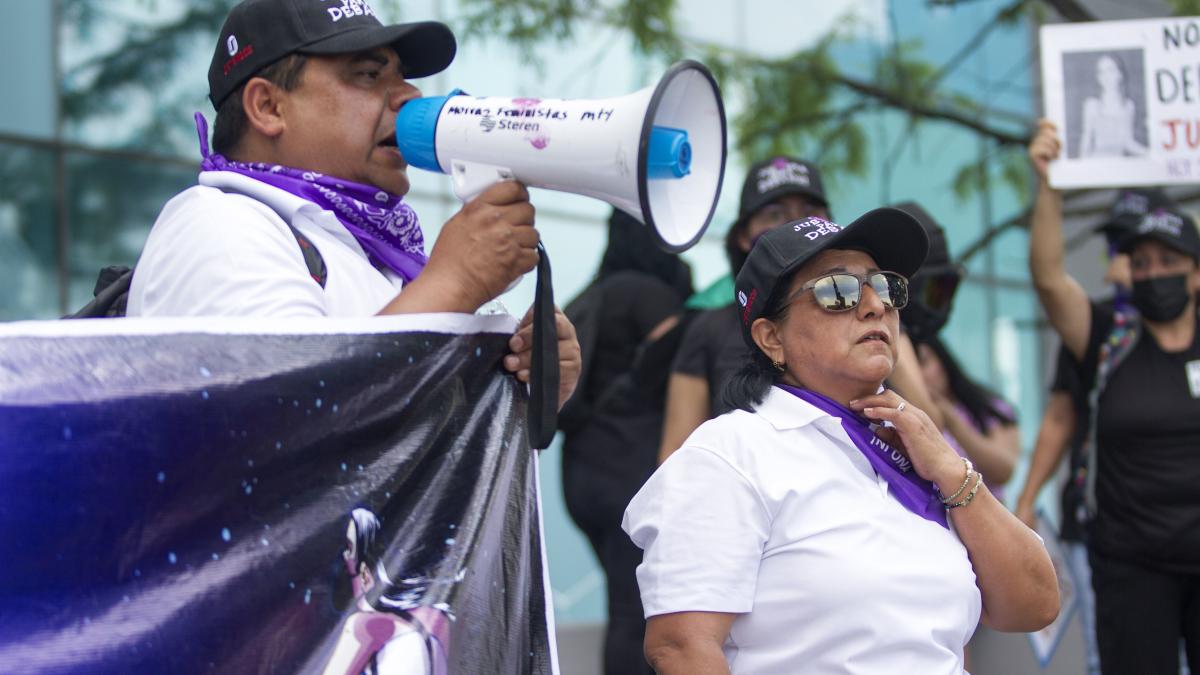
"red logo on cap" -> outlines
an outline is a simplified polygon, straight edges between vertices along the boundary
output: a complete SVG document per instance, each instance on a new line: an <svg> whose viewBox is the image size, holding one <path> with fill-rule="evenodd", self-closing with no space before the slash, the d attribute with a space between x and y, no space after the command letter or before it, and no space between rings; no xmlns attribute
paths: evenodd
<svg viewBox="0 0 1200 675"><path fill-rule="evenodd" d="M223 72L226 76L239 63L250 57L253 53L253 45L247 45L235 54L223 65Z"/></svg>
<svg viewBox="0 0 1200 675"><path fill-rule="evenodd" d="M749 322L749 315L755 301L757 294L757 289L751 289L748 299L745 304L742 314L742 319L743 323L748 324Z"/></svg>

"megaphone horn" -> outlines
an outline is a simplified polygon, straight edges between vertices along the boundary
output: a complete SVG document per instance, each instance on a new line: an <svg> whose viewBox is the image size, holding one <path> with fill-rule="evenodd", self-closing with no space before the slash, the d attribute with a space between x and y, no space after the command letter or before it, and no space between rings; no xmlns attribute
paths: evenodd
<svg viewBox="0 0 1200 675"><path fill-rule="evenodd" d="M699 240L711 221L722 186L726 155L726 118L719 89L710 71L698 62L687 60L674 64L656 85L624 96L604 99L561 99L472 97L457 90L446 96L415 99L405 104L397 114L396 133L399 150L410 166L452 175L457 196L466 201L499 180L517 180L529 186L590 196L608 202L650 227L661 247L669 252L682 252Z"/></svg>

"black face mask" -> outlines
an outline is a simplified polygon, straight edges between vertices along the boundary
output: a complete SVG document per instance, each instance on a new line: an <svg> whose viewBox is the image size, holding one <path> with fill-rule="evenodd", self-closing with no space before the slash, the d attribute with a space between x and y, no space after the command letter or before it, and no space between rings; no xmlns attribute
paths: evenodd
<svg viewBox="0 0 1200 675"><path fill-rule="evenodd" d="M1190 299L1187 286L1188 275L1180 274L1171 276L1155 277L1133 282L1131 302L1145 320L1155 322L1166 322L1179 317L1185 309Z"/></svg>

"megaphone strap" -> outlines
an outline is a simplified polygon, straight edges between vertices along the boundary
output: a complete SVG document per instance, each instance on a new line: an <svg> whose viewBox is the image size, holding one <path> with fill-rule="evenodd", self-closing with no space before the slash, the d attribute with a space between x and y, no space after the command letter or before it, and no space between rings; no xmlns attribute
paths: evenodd
<svg viewBox="0 0 1200 675"><path fill-rule="evenodd" d="M527 414L531 448L546 449L553 440L557 425L558 393L560 379L555 312L550 263L544 246L539 242L537 247L539 255L534 303L533 326L533 349L530 370L530 395Z"/></svg>

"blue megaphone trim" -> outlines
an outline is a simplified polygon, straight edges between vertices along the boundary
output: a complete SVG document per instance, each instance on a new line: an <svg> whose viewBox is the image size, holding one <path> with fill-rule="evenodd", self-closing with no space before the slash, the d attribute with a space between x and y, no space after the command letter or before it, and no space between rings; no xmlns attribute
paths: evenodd
<svg viewBox="0 0 1200 675"><path fill-rule="evenodd" d="M651 130L647 155L647 179L678 179L689 175L692 158L692 151L686 130L654 125Z"/></svg>
<svg viewBox="0 0 1200 675"><path fill-rule="evenodd" d="M441 111L450 98L465 94L462 90L456 89L446 96L425 97L411 100L403 105L397 115L396 124L396 140L399 151L409 165L431 171L442 172L436 153L436 130Z"/></svg>

